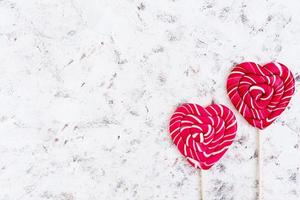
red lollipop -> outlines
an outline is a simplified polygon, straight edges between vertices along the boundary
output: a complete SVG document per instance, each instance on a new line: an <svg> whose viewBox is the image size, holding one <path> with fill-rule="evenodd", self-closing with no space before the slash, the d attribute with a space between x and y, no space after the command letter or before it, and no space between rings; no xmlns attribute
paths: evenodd
<svg viewBox="0 0 300 200"><path fill-rule="evenodd" d="M259 129L263 129L269 126L285 109L288 105L295 90L295 82L292 74L286 66L280 63L272 62L261 66L252 62L245 62L235 66L228 78L227 83L227 89L228 95L233 104L245 119L253 126ZM257 145L258 163L257 167L258 193L257 192L258 199L262 199L262 186L261 167L262 163L261 158L262 158L261 151L261 141L259 131L257 131Z"/></svg>
<svg viewBox="0 0 300 200"><path fill-rule="evenodd" d="M174 143L178 148L180 152L193 167L206 170L212 167L225 153L232 143L237 131L237 124L236 119L232 111L225 106L216 104L214 104L204 108L199 105L187 103L178 107L171 118L169 127L170 135Z"/></svg>
<svg viewBox="0 0 300 200"><path fill-rule="evenodd" d="M270 125L285 109L288 105L295 89L295 82L292 74L287 67L280 63L272 62L262 66L252 62L245 62L235 66L228 78L227 85L227 89L228 95L233 104L242 115L251 125L260 129L263 129Z"/></svg>

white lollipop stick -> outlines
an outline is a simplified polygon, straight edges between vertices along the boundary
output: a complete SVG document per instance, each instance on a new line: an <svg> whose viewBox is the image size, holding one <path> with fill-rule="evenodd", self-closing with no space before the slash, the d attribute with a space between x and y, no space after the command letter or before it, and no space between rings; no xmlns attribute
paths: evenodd
<svg viewBox="0 0 300 200"><path fill-rule="evenodd" d="M203 171L201 168L199 171L200 185L200 200L204 200L204 189L203 184L204 186L203 181L203 177L204 179L203 175Z"/></svg>
<svg viewBox="0 0 300 200"><path fill-rule="evenodd" d="M262 169L262 150L261 152L262 144L262 140L261 136L262 137L260 132L258 128L257 130L257 185L257 198L258 200L262 200Z"/></svg>

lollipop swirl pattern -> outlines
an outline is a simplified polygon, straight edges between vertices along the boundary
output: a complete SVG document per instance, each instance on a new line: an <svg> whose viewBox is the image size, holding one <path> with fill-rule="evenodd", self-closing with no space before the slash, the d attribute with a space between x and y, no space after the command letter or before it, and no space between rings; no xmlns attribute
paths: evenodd
<svg viewBox="0 0 300 200"><path fill-rule="evenodd" d="M295 89L295 82L292 74L288 68L282 64L274 62L261 66L252 62L245 62L235 66L228 78L227 85L227 92L233 104L242 115L251 125L260 129L263 129L270 125L285 109L289 103Z"/></svg>
<svg viewBox="0 0 300 200"><path fill-rule="evenodd" d="M236 119L233 113L226 107L222 105L214 104L204 108L199 105L187 103L179 106L171 117L169 129L171 138L178 148L181 154L186 157L187 160L193 167L207 170L213 166L224 154L232 143L236 135L237 127Z"/></svg>

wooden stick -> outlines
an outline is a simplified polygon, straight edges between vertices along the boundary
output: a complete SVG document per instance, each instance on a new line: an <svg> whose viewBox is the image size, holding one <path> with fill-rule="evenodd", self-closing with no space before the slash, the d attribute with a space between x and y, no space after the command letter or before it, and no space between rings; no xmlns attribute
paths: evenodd
<svg viewBox="0 0 300 200"><path fill-rule="evenodd" d="M262 141L261 134L258 128L257 131L257 185L257 200L262 200L262 169L262 143L261 145Z"/></svg>
<svg viewBox="0 0 300 200"><path fill-rule="evenodd" d="M203 170L201 169L199 170L200 184L200 200L204 200L204 189L203 184L204 186L203 181L203 177L204 179L203 174Z"/></svg>

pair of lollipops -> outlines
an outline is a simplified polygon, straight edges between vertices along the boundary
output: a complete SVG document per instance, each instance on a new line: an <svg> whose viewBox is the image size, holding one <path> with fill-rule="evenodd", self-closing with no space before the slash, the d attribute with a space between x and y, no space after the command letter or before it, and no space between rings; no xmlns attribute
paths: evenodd
<svg viewBox="0 0 300 200"><path fill-rule="evenodd" d="M248 123L257 128L258 140L258 199L261 199L261 153L260 148L261 144L259 129L263 129L269 126L285 109L288 105L295 90L295 82L292 73L287 67L282 64L274 62L261 66L252 62L245 62L235 66L228 77L227 84L227 91L232 103L242 116L246 119ZM179 106L171 117L170 122L169 129L171 137L174 143L178 148L180 152L192 166L200 170L200 175L202 170L208 170L222 157L233 142L237 131L237 121L232 111L224 105L216 104L212 104L205 108L196 104L185 103ZM203 200L203 186L201 177L201 199Z"/></svg>

